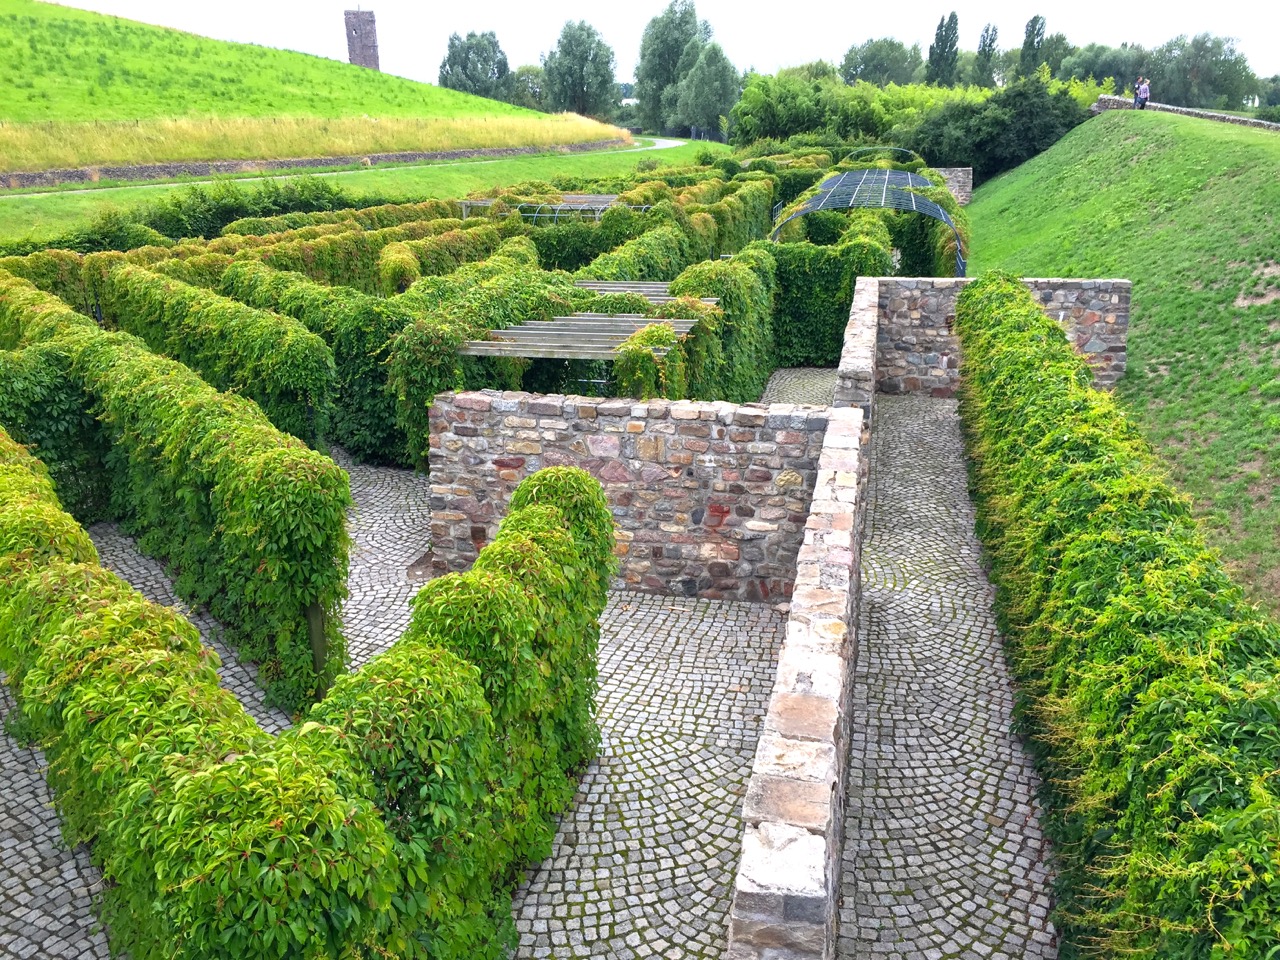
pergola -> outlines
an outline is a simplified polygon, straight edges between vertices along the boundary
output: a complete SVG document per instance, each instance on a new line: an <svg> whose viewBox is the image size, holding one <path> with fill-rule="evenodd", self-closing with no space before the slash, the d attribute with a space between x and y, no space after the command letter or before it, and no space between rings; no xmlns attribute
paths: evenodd
<svg viewBox="0 0 1280 960"><path fill-rule="evenodd" d="M589 194L564 194L562 201L557 203L539 202L528 202L515 204L512 212L535 222L547 220L557 223L562 219L573 220L588 218L599 220L608 208L617 205L617 195ZM466 220L474 208L486 209L498 202L493 198L461 200L462 219ZM650 205L624 205L634 210L643 211L650 209Z"/></svg>
<svg viewBox="0 0 1280 960"><path fill-rule="evenodd" d="M913 189L934 187L933 183L918 174L896 170L868 168L843 172L827 178L819 187L819 192L774 228L772 239L776 240L783 226L792 219L821 210L845 210L855 208L885 208L920 213L946 223L952 230L956 240L956 276L965 277L966 261L960 236L950 215L938 204L916 193Z"/></svg>

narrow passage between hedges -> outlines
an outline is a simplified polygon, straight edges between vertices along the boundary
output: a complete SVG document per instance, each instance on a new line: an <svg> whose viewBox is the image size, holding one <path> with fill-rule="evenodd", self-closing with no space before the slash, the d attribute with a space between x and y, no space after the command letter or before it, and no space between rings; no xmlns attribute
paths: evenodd
<svg viewBox="0 0 1280 960"><path fill-rule="evenodd" d="M1029 756L1011 730L1013 691L992 609L993 591L982 570L954 400L879 396L873 429L871 486L863 562L862 636L855 679L838 957L842 960L934 960L977 957L1005 960L1057 957L1056 935L1050 920L1049 847L1040 830L1036 775Z"/></svg>

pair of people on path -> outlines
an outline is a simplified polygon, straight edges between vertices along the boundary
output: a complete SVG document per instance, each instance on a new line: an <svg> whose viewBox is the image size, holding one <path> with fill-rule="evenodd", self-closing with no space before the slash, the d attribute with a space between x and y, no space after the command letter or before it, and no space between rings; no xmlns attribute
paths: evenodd
<svg viewBox="0 0 1280 960"><path fill-rule="evenodd" d="M1149 80L1139 76L1135 83L1134 109L1145 109L1150 96Z"/></svg>

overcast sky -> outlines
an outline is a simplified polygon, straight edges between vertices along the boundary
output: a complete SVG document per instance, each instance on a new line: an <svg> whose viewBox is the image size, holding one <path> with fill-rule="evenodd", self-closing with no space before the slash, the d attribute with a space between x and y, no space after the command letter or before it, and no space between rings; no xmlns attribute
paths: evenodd
<svg viewBox="0 0 1280 960"><path fill-rule="evenodd" d="M1026 20L1038 12L1047 17L1047 33L1063 32L1073 44L1134 42L1152 48L1180 34L1210 33L1233 38L1259 76L1280 75L1280 3L1270 0L1218 3L1124 3L1075 0L1065 3L1016 3L1009 0L954 0L948 3L821 2L805 7L773 2L763 6L738 0L696 0L697 9L735 66L767 72L821 58L839 64L850 45L890 35L907 44L919 43L926 54L939 20L953 10L958 14L961 49L976 49L983 24L991 21L998 29L1001 49L1021 45ZM382 70L434 84L451 33L494 31L512 67L537 61L553 47L566 20L586 20L601 33L616 54L616 75L620 81L633 79L642 33L647 22L666 7L662 0L540 0L470 0L464 3L433 0L373 0L362 5L376 14ZM347 60L343 11L356 5L342 0L221 0L213 4L168 0L75 0L66 4L222 39L249 42Z"/></svg>

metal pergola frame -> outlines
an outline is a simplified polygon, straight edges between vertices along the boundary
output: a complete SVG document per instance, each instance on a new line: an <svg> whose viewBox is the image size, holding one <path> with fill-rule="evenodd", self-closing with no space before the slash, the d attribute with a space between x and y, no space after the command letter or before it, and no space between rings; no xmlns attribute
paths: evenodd
<svg viewBox="0 0 1280 960"><path fill-rule="evenodd" d="M834 175L821 183L818 193L776 226L770 237L776 242L782 227L792 219L822 210L844 210L856 208L885 208L919 213L944 222L952 229L956 242L956 277L965 277L967 265L962 241L952 218L940 205L916 193L913 189L933 187L933 183L918 174L905 171L865 168Z"/></svg>
<svg viewBox="0 0 1280 960"><path fill-rule="evenodd" d="M919 154L914 151L904 148L893 146L868 146L853 151L844 158L840 163L846 163L863 154L875 152L889 152L906 154L923 164L925 161Z"/></svg>

